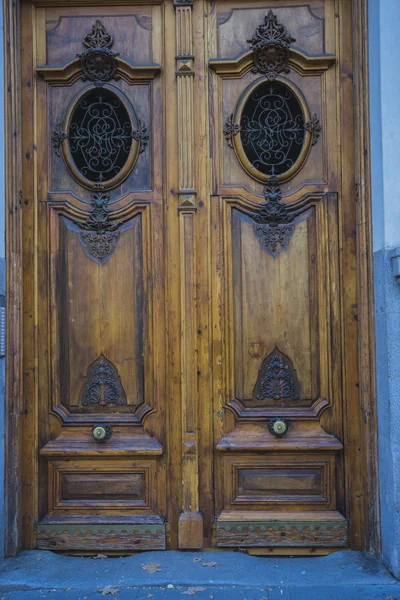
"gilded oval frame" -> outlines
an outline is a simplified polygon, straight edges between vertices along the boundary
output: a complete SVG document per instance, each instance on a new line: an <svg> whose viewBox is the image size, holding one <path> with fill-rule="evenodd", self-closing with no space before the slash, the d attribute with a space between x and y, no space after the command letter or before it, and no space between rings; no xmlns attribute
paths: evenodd
<svg viewBox="0 0 400 600"><path fill-rule="evenodd" d="M86 86L73 97L71 104L65 116L63 123L63 131L67 133L67 137L62 144L62 151L64 160L69 172L78 183L87 189L93 190L98 183L87 178L80 172L75 162L71 152L69 140L69 134L72 117L78 104L83 97L91 91L105 89L118 97L127 113L131 124L132 131L139 130L139 120L132 104L127 96L116 87L109 84L104 84L100 89L93 85ZM132 142L130 150L124 164L119 173L109 180L101 182L102 189L107 190L115 188L125 180L132 171L137 161L140 151L140 141L132 137Z"/></svg>
<svg viewBox="0 0 400 600"><path fill-rule="evenodd" d="M241 139L240 130L233 138L233 145L235 153L243 169L254 179L262 183L266 183L269 179L271 175L264 174L253 166L246 155ZM299 171L307 159L312 146L312 136L310 132L305 129L305 134L302 148L300 153L292 167L285 172L277 176L279 182L284 182L293 178ZM294 84L284 77L278 76L274 81L278 82L289 89L293 94L298 102L303 113L304 123L307 123L311 118L311 113L306 100L300 89ZM249 98L256 88L268 82L264 77L255 80L245 89L238 101L234 114L234 122L240 124L244 109Z"/></svg>

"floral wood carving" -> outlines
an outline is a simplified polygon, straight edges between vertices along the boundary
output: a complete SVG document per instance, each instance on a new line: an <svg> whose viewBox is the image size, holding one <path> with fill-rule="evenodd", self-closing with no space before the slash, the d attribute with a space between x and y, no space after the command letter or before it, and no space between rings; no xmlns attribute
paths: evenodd
<svg viewBox="0 0 400 600"><path fill-rule="evenodd" d="M280 72L289 73L288 63L290 43L297 41L289 35L285 26L279 23L276 16L271 9L265 17L264 21L257 29L255 35L248 42L254 54L254 63L253 72L260 72L264 74L269 81L274 80Z"/></svg>
<svg viewBox="0 0 400 600"><path fill-rule="evenodd" d="M258 400L271 399L278 400L287 399L296 400L300 398L299 385L295 371L289 358L282 353L276 347L270 355L264 360L259 373L259 377L254 390L254 397Z"/></svg>
<svg viewBox="0 0 400 600"><path fill-rule="evenodd" d="M311 119L304 124L304 128L311 134L312 144L312 146L316 144L321 133L321 125L319 120L317 116L318 115L314 113Z"/></svg>
<svg viewBox="0 0 400 600"><path fill-rule="evenodd" d="M241 128L240 124L236 123L234 120L234 116L232 113L228 118L224 126L224 128L223 132L228 144L232 149L233 147L233 140L234 136L238 134L241 130Z"/></svg>
<svg viewBox="0 0 400 600"><path fill-rule="evenodd" d="M58 123L60 124L57 124L53 132L52 138L52 142L55 153L58 157L61 157L61 145L64 140L68 138L68 135L63 131L62 127L62 123Z"/></svg>
<svg viewBox="0 0 400 600"><path fill-rule="evenodd" d="M141 119L138 119L138 129L132 130L132 135L133 139L140 142L139 149L139 153L143 153L146 149L149 138L149 133L147 127Z"/></svg>
<svg viewBox="0 0 400 600"><path fill-rule="evenodd" d="M116 405L127 405L126 395L116 368L102 353L98 359L89 366L80 396L80 405L87 406L97 405L101 406Z"/></svg>
<svg viewBox="0 0 400 600"><path fill-rule="evenodd" d="M82 73L82 80L89 80L93 82L96 87L102 87L104 83L113 79L119 79L116 74L117 68L116 58L119 54L111 50L114 41L110 34L108 34L100 20L97 20L92 27L92 31L84 38L83 43L87 50L81 54L77 55L81 62Z"/></svg>
<svg viewBox="0 0 400 600"><path fill-rule="evenodd" d="M100 191L92 195L92 208L89 216L86 222L75 221L75 224L86 231L81 233L81 240L85 247L88 256L96 260L101 264L107 260L114 250L118 242L120 235L118 229L123 221L110 221L109 216L110 211L108 209L109 195Z"/></svg>
<svg viewBox="0 0 400 600"><path fill-rule="evenodd" d="M278 178L273 176L268 179L269 184L265 189L265 200L259 213L253 215L253 220L256 221L254 228L255 235L260 239L261 246L271 255L275 257L288 248L290 241L296 227L292 222L295 216L290 213L286 204L281 202L281 191L278 185Z"/></svg>

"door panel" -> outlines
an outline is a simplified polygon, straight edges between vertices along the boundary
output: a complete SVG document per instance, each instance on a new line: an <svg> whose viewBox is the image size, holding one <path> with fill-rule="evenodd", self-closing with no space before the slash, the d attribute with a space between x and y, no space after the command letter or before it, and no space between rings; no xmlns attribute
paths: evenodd
<svg viewBox="0 0 400 600"><path fill-rule="evenodd" d="M299 3L275 6L243 6L237 2L216 2L209 26L210 105L213 188L212 226L215 233L212 257L213 284L216 296L213 310L222 343L223 369L213 363L220 376L219 401L224 414L224 426L215 425L216 454L215 461L217 530L216 543L220 546L337 546L347 546L348 528L344 503L341 354L340 223L342 197L337 162L337 140L340 135L332 106L336 97L335 71L339 60L332 32L334 26L333 3L314 2L307 7Z"/></svg>
<svg viewBox="0 0 400 600"><path fill-rule="evenodd" d="M357 470L359 433L351 416L358 411L355 220L351 51L351 4L345 0L255 0L251 4L233 0L153 0L123 0L117 5L76 0L71 7L54 0L22 0L22 94L24 161L23 201L25 341L24 362L27 423L24 446L24 545L55 550L121 552L170 548L244 547L254 552L328 552L336 548L361 548L360 476Z"/></svg>
<svg viewBox="0 0 400 600"><path fill-rule="evenodd" d="M38 546L44 548L69 550L100 547L106 550L123 550L130 546L140 549L165 547L166 486L164 445L165 427L164 378L165 360L165 301L163 295L163 220L162 127L163 109L160 43L161 11L159 6L111 8L100 15L90 7L36 9L35 101L37 164L38 256L37 277L40 332L38 393L40 431L38 476L43 485L39 490ZM133 57L128 40L132 30L142 44ZM157 419L144 429L144 420L157 411ZM84 526L91 524L91 539Z"/></svg>

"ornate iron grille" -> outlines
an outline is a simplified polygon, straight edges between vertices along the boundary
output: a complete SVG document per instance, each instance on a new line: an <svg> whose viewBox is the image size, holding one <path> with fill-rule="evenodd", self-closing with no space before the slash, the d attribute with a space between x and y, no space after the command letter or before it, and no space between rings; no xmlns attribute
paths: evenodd
<svg viewBox="0 0 400 600"><path fill-rule="evenodd" d="M96 89L88 92L78 103L73 113L69 128L68 136L71 154L77 168L84 177L95 183L100 183L112 179L119 173L126 163L131 150L133 134L131 122L127 110L118 97L107 89Z"/></svg>
<svg viewBox="0 0 400 600"><path fill-rule="evenodd" d="M266 175L279 175L285 173L294 165L302 150L305 136L304 117L300 103L290 89L283 84L276 82L271 83L265 82L256 88L247 100L242 113L240 124L240 130L241 140L245 154L254 168Z"/></svg>

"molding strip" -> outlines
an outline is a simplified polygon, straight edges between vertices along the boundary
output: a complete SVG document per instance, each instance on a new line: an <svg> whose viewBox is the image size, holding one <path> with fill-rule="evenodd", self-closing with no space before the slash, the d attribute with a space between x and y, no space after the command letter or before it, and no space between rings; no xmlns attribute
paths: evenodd
<svg viewBox="0 0 400 600"><path fill-rule="evenodd" d="M196 340L196 247L197 223L195 218L196 206L194 142L194 85L193 24L192 3L187 0L175 0L176 32L176 63L179 155L178 161L179 201L180 268L181 310L181 386L182 408L182 510L179 520L179 548L201 548L203 544L203 519L199 511L199 477L197 393Z"/></svg>

